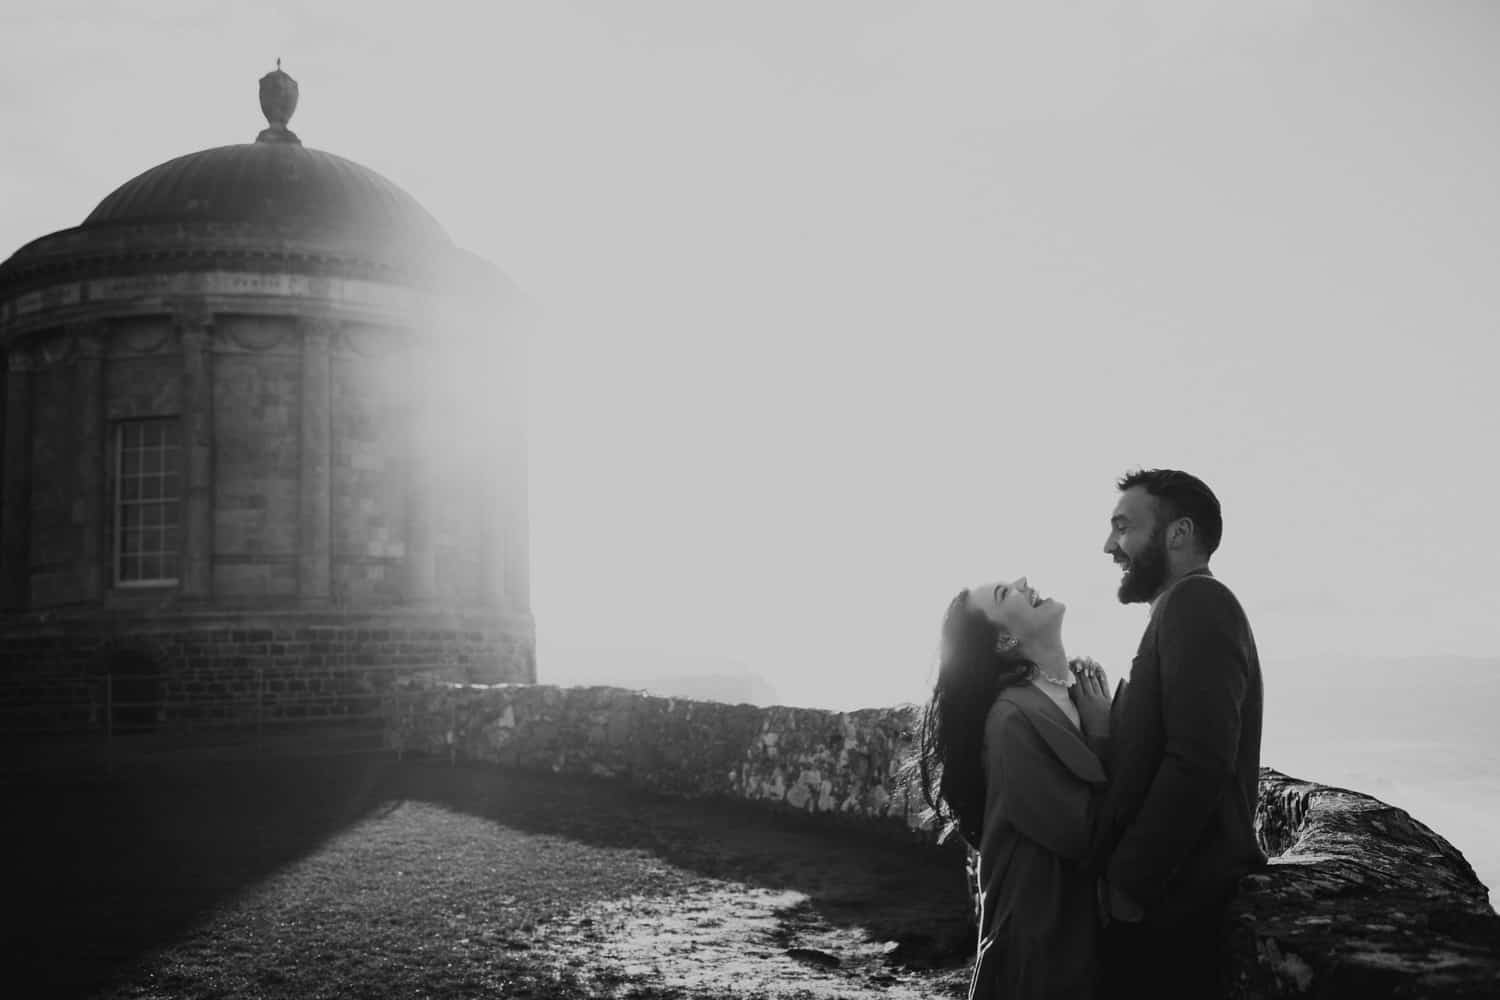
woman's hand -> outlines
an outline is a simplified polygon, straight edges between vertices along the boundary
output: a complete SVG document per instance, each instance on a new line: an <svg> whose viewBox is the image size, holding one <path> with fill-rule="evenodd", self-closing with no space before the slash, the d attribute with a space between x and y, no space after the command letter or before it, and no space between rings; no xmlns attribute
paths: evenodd
<svg viewBox="0 0 1500 1000"><path fill-rule="evenodd" d="M1091 658L1084 657L1069 661L1077 680L1070 690L1070 694L1079 712L1082 728L1085 734L1092 738L1103 738L1108 736L1111 701L1107 676L1103 667Z"/></svg>

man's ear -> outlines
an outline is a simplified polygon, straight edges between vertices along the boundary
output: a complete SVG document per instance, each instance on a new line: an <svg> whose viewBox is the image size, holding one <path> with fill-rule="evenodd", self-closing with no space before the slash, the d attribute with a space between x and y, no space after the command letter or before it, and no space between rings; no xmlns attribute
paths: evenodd
<svg viewBox="0 0 1500 1000"><path fill-rule="evenodd" d="M1173 521L1168 530L1168 543L1170 548L1186 548L1192 546L1196 532L1196 527L1191 518L1183 517Z"/></svg>

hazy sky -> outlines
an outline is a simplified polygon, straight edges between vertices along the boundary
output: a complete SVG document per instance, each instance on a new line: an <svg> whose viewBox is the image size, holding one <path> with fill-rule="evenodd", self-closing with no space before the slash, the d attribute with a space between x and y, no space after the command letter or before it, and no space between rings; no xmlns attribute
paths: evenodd
<svg viewBox="0 0 1500 1000"><path fill-rule="evenodd" d="M498 263L544 315L534 352L533 583L543 678L596 663L733 661L766 677L784 702L843 708L917 699L929 680L941 610L962 585L1021 574L1068 605L1068 646L1120 671L1128 664L1145 612L1114 601L1118 573L1101 552L1118 474L1133 466L1179 466L1203 476L1222 497L1227 527L1215 568L1247 604L1266 661L1319 652L1488 655L1500 652L1495 384L1500 371L1500 4L1474 3L1076 3L710 2L219 5L191 2L49 4L0 15L7 56L0 66L0 254L81 220L113 188L154 164L200 148L251 141L262 126L256 82L279 58L302 87L293 127L307 144L365 163L409 190L465 245Z"/></svg>

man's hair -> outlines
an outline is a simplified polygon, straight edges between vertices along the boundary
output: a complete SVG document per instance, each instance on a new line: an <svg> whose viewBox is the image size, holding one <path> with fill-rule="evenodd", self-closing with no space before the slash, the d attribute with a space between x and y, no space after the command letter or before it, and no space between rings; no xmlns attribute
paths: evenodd
<svg viewBox="0 0 1500 1000"><path fill-rule="evenodd" d="M1180 518L1188 518L1193 522L1197 539L1205 554L1211 556L1219 546L1223 528L1221 508L1217 497L1203 481L1188 473L1170 469L1147 469L1129 472L1117 482L1118 489L1123 492L1138 486L1156 500L1161 517L1161 526Z"/></svg>

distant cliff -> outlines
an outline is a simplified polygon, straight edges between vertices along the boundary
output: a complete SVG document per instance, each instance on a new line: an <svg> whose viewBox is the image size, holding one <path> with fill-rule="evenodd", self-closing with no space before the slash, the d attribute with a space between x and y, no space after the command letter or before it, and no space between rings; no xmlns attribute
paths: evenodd
<svg viewBox="0 0 1500 1000"><path fill-rule="evenodd" d="M405 752L442 755L524 769L608 776L674 795L751 799L913 839L934 836L921 820L921 803L896 779L912 745L915 710L907 707L846 713L660 698L614 688L563 688L535 685L456 685L416 679L391 692L386 703L388 745ZM1357 792L1315 785L1263 768L1257 827L1272 863L1268 871L1249 880L1237 903L1233 932L1238 997L1492 997L1500 995L1500 919L1487 903L1487 891L1457 849L1406 813Z"/></svg>

